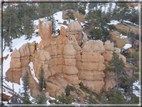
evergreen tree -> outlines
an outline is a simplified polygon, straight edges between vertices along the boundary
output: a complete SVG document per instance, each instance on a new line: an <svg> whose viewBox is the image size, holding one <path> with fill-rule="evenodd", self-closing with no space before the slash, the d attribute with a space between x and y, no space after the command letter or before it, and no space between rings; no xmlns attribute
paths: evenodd
<svg viewBox="0 0 142 107"><path fill-rule="evenodd" d="M56 26L55 17L54 19L53 15L52 15L47 19L52 22L52 33L56 33Z"/></svg>
<svg viewBox="0 0 142 107"><path fill-rule="evenodd" d="M71 104L73 101L73 99L71 95L68 96L64 95L63 91L61 95L62 96L58 96L59 103L62 104Z"/></svg>
<svg viewBox="0 0 142 107"><path fill-rule="evenodd" d="M29 84L30 86L29 81L28 71L26 69L26 72L23 78L23 88L24 92L22 93L20 94L22 94L22 98L23 104L31 104L32 102L31 103L30 98L29 93L30 95L29 88Z"/></svg>
<svg viewBox="0 0 142 107"><path fill-rule="evenodd" d="M11 102L9 103L14 104L21 104L21 100L18 96L18 95L14 93L11 98Z"/></svg>
<svg viewBox="0 0 142 107"><path fill-rule="evenodd" d="M46 104L47 100L46 96L44 92L41 92L39 96L38 94L34 100L35 103L38 104Z"/></svg>
<svg viewBox="0 0 142 107"><path fill-rule="evenodd" d="M67 85L65 90L66 96L69 96L70 94L70 87L71 86Z"/></svg>
<svg viewBox="0 0 142 107"><path fill-rule="evenodd" d="M45 87L46 90L46 84L44 76L43 64L41 67L41 70L39 74L39 91L42 92Z"/></svg>
<svg viewBox="0 0 142 107"><path fill-rule="evenodd" d="M69 17L68 19L70 24L70 19L71 19L75 20L74 13L71 11L67 11L66 15Z"/></svg>
<svg viewBox="0 0 142 107"><path fill-rule="evenodd" d="M26 39L30 39L32 37L33 29L33 24L30 17L28 15L27 17L25 13L23 20L22 28L23 26L22 30L23 34L25 34L27 36Z"/></svg>
<svg viewBox="0 0 142 107"><path fill-rule="evenodd" d="M110 104L125 104L125 100L123 95L122 94L120 90L116 89L114 89L108 99L109 99L108 102Z"/></svg>
<svg viewBox="0 0 142 107"><path fill-rule="evenodd" d="M20 21L19 20L17 16L17 12L16 7L14 7L10 5L8 5L8 6L3 14L3 31L4 45L7 46L11 46L12 40L11 42L12 39L17 37L17 34L19 34L18 29L19 26L16 24Z"/></svg>
<svg viewBox="0 0 142 107"><path fill-rule="evenodd" d="M116 83L117 89L118 87L118 79L124 72L126 75L126 71L125 73L124 70L125 65L122 59L119 59L119 56L115 53L113 53L113 55L112 60L108 62L110 67L109 67L105 69L111 72L114 72L115 73Z"/></svg>

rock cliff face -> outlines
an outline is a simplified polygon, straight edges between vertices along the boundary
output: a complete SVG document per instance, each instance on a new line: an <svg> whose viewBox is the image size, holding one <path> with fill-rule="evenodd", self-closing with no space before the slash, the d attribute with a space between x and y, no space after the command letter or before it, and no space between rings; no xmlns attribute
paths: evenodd
<svg viewBox="0 0 142 107"><path fill-rule="evenodd" d="M50 96L54 97L56 89L57 91L57 95L60 95L65 89L67 84L69 84L73 85L78 88L80 86L78 85L81 81L86 87L91 88L91 86L93 91L100 92L101 89L104 85L106 90L110 87L112 88L113 87L110 82L105 75L105 74L109 74L113 81L114 86L115 84L114 78L115 80L115 78L113 74L111 74L107 71L105 71L105 68L108 67L108 61L111 60L113 51L114 50L113 43L110 43L110 41L106 41L104 46L102 41L98 40L95 41L91 40L87 42L87 37L84 33L84 39L85 43L84 43L82 48L79 46L81 42L82 38L82 37L81 33L82 29L78 22L76 21L70 23L67 30L63 27L62 26L60 30L60 34L58 37L52 36L51 31L52 33L52 23L45 20L39 20L39 28L41 40L41 41L38 45L36 42L24 44L19 50L15 49L11 55L10 69L6 72L6 76L9 77L9 81L13 81L19 84L20 84L20 78L23 77L26 70L25 71L26 68L28 72L30 77L30 86L31 94L34 98L38 93L39 95L39 86L37 82L35 80L32 75L32 71L30 68L29 63L32 63L35 75L36 78L39 79L39 75L41 68L41 66L43 66L44 74L47 86L47 88L43 91L45 92L49 92ZM123 56L118 52L119 56L126 62L126 60L124 56ZM14 76L14 81L11 75L13 74ZM68 35L68 38L66 38L66 35Z"/></svg>
<svg viewBox="0 0 142 107"><path fill-rule="evenodd" d="M83 48L83 50L81 60L81 67L80 71L78 75L79 79L81 79L82 83L89 88L92 87L92 90L98 92L99 92L104 84L103 79L104 75L103 70L105 69L104 60L103 56L100 54L105 51L103 46L103 42L102 42L99 40L95 41L91 40L88 43L87 42Z"/></svg>

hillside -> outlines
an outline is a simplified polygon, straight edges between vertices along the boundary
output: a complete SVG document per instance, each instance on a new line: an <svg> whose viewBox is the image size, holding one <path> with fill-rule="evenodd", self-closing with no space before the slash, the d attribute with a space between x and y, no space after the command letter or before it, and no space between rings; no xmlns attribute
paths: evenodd
<svg viewBox="0 0 142 107"><path fill-rule="evenodd" d="M73 9L66 9L58 11L51 15L53 17L47 16L38 18L34 18L31 22L33 23L33 32L28 37L28 33L25 27L29 26L22 24L23 28L22 29L27 33L22 35L12 36L14 32L11 33L10 40L4 35L3 41L5 45L3 45L3 57L1 57L2 61L3 75L4 80L3 85L3 98L8 98L9 103L13 103L10 98L17 93L21 98L19 91L23 92L23 81L24 75L27 69L29 76L29 94L31 102L39 94L40 96L39 86L40 80L39 74L43 66L45 82L48 88L43 88L43 91L48 99L45 104L54 104L55 99L58 103L62 104L61 99L55 98L55 94L60 97L62 93L66 93L65 89L66 89L68 84L70 88L70 96L73 100L70 104L89 104L93 103L98 104L102 104L102 100L104 100L108 103L113 103L108 99L102 98L101 95L105 95L110 93L109 88L116 90L117 81L116 80L115 72L110 72L105 68L109 67L108 62L114 58L113 52L121 59L125 66L124 68L126 74L119 76L126 77L128 73L129 79L133 78L132 73L133 71L132 66L137 70L137 65L129 61L130 56L132 52L128 51L133 48L134 52L138 52L137 47L135 48L133 44L132 40L136 41L138 40L137 35L139 30L137 24L123 19L123 23L119 20L115 20L111 17L107 23L105 17L100 17L99 11L105 12L106 16L109 9L109 4L98 4L95 8L95 5L92 5L93 9L89 3L83 7L83 4L81 4L82 8L86 10L84 15L80 12ZM118 91L124 96L123 100L127 99L126 103L133 102L125 97L131 98L131 94L133 94L133 98L137 100L133 104L138 104L139 92L136 87L140 88L138 79L139 75L138 71L133 74L138 74L133 82L133 85L127 83L125 84L129 84L129 89L133 87L133 92L127 96L125 95L127 94L126 87L119 84L120 85ZM89 102L89 98L92 91L93 95L93 102ZM112 11L118 7L115 3L112 3ZM66 16L67 12L74 15L74 17ZM129 33L133 30L134 36L134 40ZM108 95L108 98L115 97ZM91 15L94 11L95 16ZM3 29L8 28L5 25ZM3 103L7 104L7 101L3 102ZM124 77L124 81L127 82ZM123 79L119 79L120 82ZM14 88L14 94L12 91ZM104 88L104 91L101 90ZM118 72L122 72L121 70Z"/></svg>

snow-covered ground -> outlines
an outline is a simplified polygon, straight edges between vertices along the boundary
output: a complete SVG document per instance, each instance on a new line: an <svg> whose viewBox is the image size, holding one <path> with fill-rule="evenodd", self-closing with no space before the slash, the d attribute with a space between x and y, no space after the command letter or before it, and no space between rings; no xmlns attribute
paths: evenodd
<svg viewBox="0 0 142 107"><path fill-rule="evenodd" d="M61 11L54 13L53 16L55 20L55 27L57 31L59 29L60 31L61 26L64 26L66 30L67 28L67 26L62 24L62 23L66 20L62 19L62 12L64 11ZM34 25L38 26L39 22L39 19L36 20L34 20L33 23ZM40 18L40 20L44 19L45 18L46 19L48 18L44 17L42 18ZM37 32L39 30L37 29L35 32ZM73 20L70 20L71 23ZM67 19L66 22L68 23ZM56 35L58 34L57 32Z"/></svg>
<svg viewBox="0 0 142 107"><path fill-rule="evenodd" d="M115 20L111 20L110 23L106 23L109 25L116 25L121 22L118 22L120 21Z"/></svg>
<svg viewBox="0 0 142 107"><path fill-rule="evenodd" d="M126 45L122 48L126 50L127 49L132 47L132 44L124 44Z"/></svg>

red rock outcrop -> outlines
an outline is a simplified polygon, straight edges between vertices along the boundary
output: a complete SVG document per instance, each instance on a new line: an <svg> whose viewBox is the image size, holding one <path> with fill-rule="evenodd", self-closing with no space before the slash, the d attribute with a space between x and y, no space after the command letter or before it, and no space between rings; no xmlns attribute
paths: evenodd
<svg viewBox="0 0 142 107"><path fill-rule="evenodd" d="M80 45L82 40L82 35L81 31L83 30L81 26L78 21L73 21L68 25L68 29L67 30L69 41L72 36L75 37L78 43L78 45Z"/></svg>
<svg viewBox="0 0 142 107"><path fill-rule="evenodd" d="M103 64L104 60L103 56L100 54L105 51L104 49L103 42L99 41L100 40L96 41L90 40L88 43L87 42L83 48L82 56L81 61L82 61L79 73L78 75L79 79L81 79L82 82L86 87L91 88L92 86L92 90L97 92L101 92L100 91L104 84L103 79L104 75L103 70L105 69L105 65Z"/></svg>
<svg viewBox="0 0 142 107"><path fill-rule="evenodd" d="M81 49L80 45L82 38L82 37L81 33L82 29L80 25L77 21L72 22L69 24L67 32L66 33L66 29L62 26L60 30L60 35L56 38L54 33L53 35L55 36L51 36L52 29L52 23L45 20L40 21L39 19L39 28L41 39L42 39L40 43L38 44L35 42L31 43L27 43L23 45L18 49L20 50L15 49L11 55L10 69L6 72L6 76L9 77L9 81L13 81L19 84L20 84L20 78L24 76L25 70L27 68L30 78L30 85L31 95L34 97L38 94L40 93L38 89L39 89L39 85L38 84L34 79L28 65L31 62L33 62L33 67L36 78L39 79L39 74L41 70L41 66L43 66L44 74L47 87L44 91L45 92L49 92L49 95L53 97L55 96L55 91L57 91L57 95L60 95L65 89L67 84L70 84L76 86L74 87L79 87L78 83L82 82L86 87L91 88L91 86L93 91L100 92L100 91L105 84L105 90L108 90L109 86L111 88L116 85L115 82L115 77L113 73L109 73L108 71L105 71L105 68L108 67L108 60L109 62L112 58L112 54L114 49L113 43L109 42L111 41L106 41L104 46L102 41L98 40L94 41L95 40L91 40L87 42L87 36L88 35L84 34L84 43ZM116 50L116 52L122 60L126 63L126 58L122 55L120 54L119 50ZM14 79L10 76L13 74L15 75L15 79ZM106 76L104 76L108 74L110 75L110 77ZM68 35L68 38L66 38L66 35Z"/></svg>

